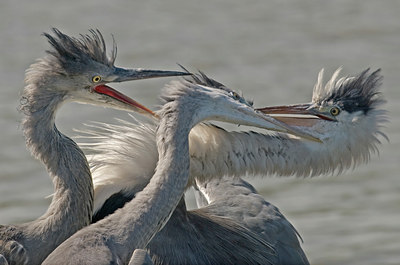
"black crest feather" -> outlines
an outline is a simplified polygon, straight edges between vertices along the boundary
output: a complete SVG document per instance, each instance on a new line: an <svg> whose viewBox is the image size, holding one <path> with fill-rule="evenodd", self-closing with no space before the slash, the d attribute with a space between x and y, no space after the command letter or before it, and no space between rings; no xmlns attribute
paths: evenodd
<svg viewBox="0 0 400 265"><path fill-rule="evenodd" d="M86 35L81 34L80 39L68 36L57 29L53 28L54 36L44 32L44 35L48 40L53 49L46 52L53 56L63 65L73 62L84 62L90 60L113 67L116 56L117 48L114 40L113 49L110 57L107 56L106 45L103 37L99 30L89 30L90 34Z"/></svg>
<svg viewBox="0 0 400 265"><path fill-rule="evenodd" d="M235 92L232 89L217 81L207 76L204 72L200 71L198 71L198 73L190 75L190 77L188 77L184 78L184 80L192 84L205 86L218 89L224 90L228 92ZM253 105L253 101L247 100L242 96L241 95L239 100L241 101L241 102L251 106ZM185 67L179 64L178 64L185 72L190 73Z"/></svg>
<svg viewBox="0 0 400 265"><path fill-rule="evenodd" d="M336 79L339 73L339 70L335 72L331 80L326 84L324 88L322 86L322 75L321 73L314 90L313 101L318 104L322 104L324 102L332 102L348 112L362 111L366 113L370 110L376 107L376 105L382 102L381 94L378 90L382 82L383 77L380 73L380 69L370 73L368 68L356 76L352 77L344 77L337 80Z"/></svg>

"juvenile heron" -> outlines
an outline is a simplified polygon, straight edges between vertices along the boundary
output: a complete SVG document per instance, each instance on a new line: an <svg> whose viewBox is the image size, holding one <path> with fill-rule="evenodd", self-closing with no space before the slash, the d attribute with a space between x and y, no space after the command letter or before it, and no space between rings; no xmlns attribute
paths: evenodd
<svg viewBox="0 0 400 265"><path fill-rule="evenodd" d="M215 258L235 257L243 254L235 248L225 248L223 244L219 245L217 239L229 239L228 229L221 233L227 233L225 237L210 229L203 229L205 215L215 227L219 227L220 219L213 220L213 216L222 216L256 233L264 233L263 238L276 249L278 258L282 264L285 258L298 257L297 263L301 262L303 254L296 236L296 232L287 220L271 205L258 196L252 187L240 180L214 179L222 176L261 175L275 174L281 175L313 176L322 174L339 173L348 168L369 160L370 153L376 151L380 142L378 135L386 137L381 131L383 124L386 120L385 111L381 108L384 101L378 89L382 78L378 70L370 74L367 70L353 77L338 78L339 71L335 72L330 81L324 86L322 70L313 92L312 103L287 106L265 108L261 110L273 114L285 113L308 114L308 116L276 117L323 140L323 144L291 137L282 134L273 136L252 132L229 132L213 125L200 124L193 128L189 136L190 146L190 179L196 182L206 201L211 206L193 211L186 211L183 201L178 207L167 224L153 239L147 247L156 264L171 263L193 263L197 258L203 265L207 251L196 252L196 248L187 248L182 252L182 245L190 246L197 243L203 247L207 247L209 255ZM89 160L92 166L95 189L95 213L94 220L98 220L111 213L132 199L148 182L157 162L157 152L155 140L155 125L150 123L135 124L125 121L117 125L94 124L87 135L96 138L97 143L85 147L92 153ZM221 84L204 76L193 77L192 82L221 88ZM203 241L194 243L191 236L197 234ZM233 192L238 192L235 203L236 208L232 209ZM260 207L251 208L249 201ZM228 197L223 195L232 192ZM169 244L162 242L175 242Z"/></svg>
<svg viewBox="0 0 400 265"><path fill-rule="evenodd" d="M190 163L189 152L189 132L196 124L207 119L219 120L274 130L284 131L307 136L298 130L293 130L285 124L278 122L268 116L256 111L241 97L231 90L224 87L208 87L185 81L175 81L166 88L162 96L165 103L162 108L157 114L161 119L156 131L156 139L159 158L155 172L149 183L143 191L137 194L135 198L113 214L108 217L80 230L65 241L47 257L43 264L127 264L135 249L143 249L160 229L164 226L177 205L182 196L188 180ZM270 250L266 244L264 255L271 255Z"/></svg>
<svg viewBox="0 0 400 265"><path fill-rule="evenodd" d="M144 113L153 114L150 110L121 93L106 85L108 83L159 77L183 75L188 74L183 72L136 69L125 69L114 66L116 55L116 48L115 43L110 57L107 56L105 42L100 32L91 30L89 35L81 35L80 39L67 36L57 29L53 29L53 35L44 34L51 46L46 56L30 66L26 73L26 86L22 93L21 110L25 115L22 124L27 146L34 157L42 161L46 167L53 181L55 192L50 205L45 214L32 222L16 225L0 225L0 261L7 260L9 264L40 264L50 252L71 235L91 222L93 206L93 186L90 172L86 158L75 142L60 132L55 125L55 115L60 106L66 102L72 101Z"/></svg>

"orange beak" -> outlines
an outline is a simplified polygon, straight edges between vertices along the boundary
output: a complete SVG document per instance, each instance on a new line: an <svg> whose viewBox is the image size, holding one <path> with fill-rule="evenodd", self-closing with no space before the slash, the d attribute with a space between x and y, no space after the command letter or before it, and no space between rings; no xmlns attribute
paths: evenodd
<svg viewBox="0 0 400 265"><path fill-rule="evenodd" d="M94 91L97 93L106 95L113 98L117 100L133 107L140 112L145 113L149 113L153 116L157 117L157 115L152 111L129 97L114 89L104 84L94 87Z"/></svg>

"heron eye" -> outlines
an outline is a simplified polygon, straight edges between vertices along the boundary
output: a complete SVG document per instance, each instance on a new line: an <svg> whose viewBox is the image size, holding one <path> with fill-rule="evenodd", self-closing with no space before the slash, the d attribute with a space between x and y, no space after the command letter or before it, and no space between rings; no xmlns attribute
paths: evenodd
<svg viewBox="0 0 400 265"><path fill-rule="evenodd" d="M330 113L332 116L336 116L340 113L340 109L337 107L332 107L330 111Z"/></svg>
<svg viewBox="0 0 400 265"><path fill-rule="evenodd" d="M237 100L241 97L235 92L230 92L231 96L236 100Z"/></svg>
<svg viewBox="0 0 400 265"><path fill-rule="evenodd" d="M101 76L97 75L96 75L92 77L92 82L97 83L101 81Z"/></svg>

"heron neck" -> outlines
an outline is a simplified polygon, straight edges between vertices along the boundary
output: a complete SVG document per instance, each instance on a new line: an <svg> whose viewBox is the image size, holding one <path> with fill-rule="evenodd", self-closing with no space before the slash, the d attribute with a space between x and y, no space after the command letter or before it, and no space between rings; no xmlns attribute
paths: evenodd
<svg viewBox="0 0 400 265"><path fill-rule="evenodd" d="M29 244L38 248L37 256L43 255L43 259L54 249L67 238L78 230L90 223L92 213L93 201L93 186L90 172L88 164L84 155L75 142L66 136L59 132L55 125L55 114L63 98L54 96L48 104L41 106L32 104L24 106L32 110L26 113L25 119L22 123L27 145L34 157L42 161L53 181L55 191L53 195L51 204L45 214L36 220L26 225L27 234L30 234L30 240L37 240L37 244Z"/></svg>
<svg viewBox="0 0 400 265"><path fill-rule="evenodd" d="M138 193L134 199L114 214L98 223L106 222L112 228L119 227L111 232L118 240L120 245L126 248L118 253L124 260L128 261L133 250L140 248L145 248L148 243L159 230L165 225L175 208L183 194L188 181L190 161L189 158L189 150L188 135L193 123L191 119L192 113L186 110L186 116L184 113L174 110L175 112L167 114L161 119L156 135L159 159L155 173L146 187L143 191ZM112 221L116 224L111 225Z"/></svg>
<svg viewBox="0 0 400 265"><path fill-rule="evenodd" d="M333 144L329 141L322 143L323 144L301 139L293 138L283 135L275 136L262 134L254 132L245 133L237 132L228 132L221 128L210 125L198 125L191 131L190 138L191 171L190 175L195 177L201 182L205 182L214 177L218 177L226 175L234 176L253 175L267 175L272 174L283 175L312 176L321 174L332 173L347 163L344 158L349 158L350 162L352 153L344 147Z"/></svg>

